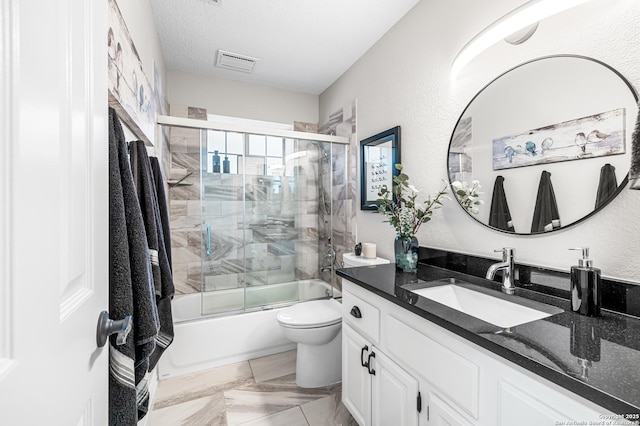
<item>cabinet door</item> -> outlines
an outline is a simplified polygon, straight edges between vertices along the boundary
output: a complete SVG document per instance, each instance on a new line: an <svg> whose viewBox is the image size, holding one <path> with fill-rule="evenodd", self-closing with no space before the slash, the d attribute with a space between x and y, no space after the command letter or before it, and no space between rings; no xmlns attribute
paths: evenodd
<svg viewBox="0 0 640 426"><path fill-rule="evenodd" d="M378 349L374 347L371 361L370 369L373 374L372 393L372 425L377 426L402 425L407 426L417 426L419 413L417 403L419 384L417 380L405 371Z"/></svg>
<svg viewBox="0 0 640 426"><path fill-rule="evenodd" d="M360 426L367 426L371 425L371 389L372 375L370 375L367 368L362 366L362 361L366 362L372 350L372 345L347 324L343 322L342 337L342 399L343 403Z"/></svg>
<svg viewBox="0 0 640 426"><path fill-rule="evenodd" d="M427 417L428 421L428 426L473 426L452 408L434 394L429 394L428 399L428 413Z"/></svg>

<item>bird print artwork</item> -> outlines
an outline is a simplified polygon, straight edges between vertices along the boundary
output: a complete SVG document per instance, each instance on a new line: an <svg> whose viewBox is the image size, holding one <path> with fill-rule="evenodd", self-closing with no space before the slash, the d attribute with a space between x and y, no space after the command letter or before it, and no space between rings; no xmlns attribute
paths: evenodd
<svg viewBox="0 0 640 426"><path fill-rule="evenodd" d="M516 154L521 155L526 155L527 153L527 151L521 146L523 145L516 145L516 146L514 149Z"/></svg>
<svg viewBox="0 0 640 426"><path fill-rule="evenodd" d="M610 136L610 135L603 133L598 130L592 130L587 137L587 142L590 143L598 143Z"/></svg>
<svg viewBox="0 0 640 426"><path fill-rule="evenodd" d="M586 154L586 146L587 140L585 134L582 132L578 132L580 133L577 133L574 141L575 145L581 149L582 154Z"/></svg>
<svg viewBox="0 0 640 426"><path fill-rule="evenodd" d="M510 146L506 146L504 152L506 157L509 159L509 163L512 163L513 161L513 157L515 154L515 150Z"/></svg>
<svg viewBox="0 0 640 426"><path fill-rule="evenodd" d="M499 137L491 137L492 149L492 162L493 170L498 170L568 161L601 157L625 153L625 108L619 108L614 110L606 111L565 121L553 123L540 127L514 133L509 133Z"/></svg>
<svg viewBox="0 0 640 426"><path fill-rule="evenodd" d="M536 150L536 145L534 142L530 141L529 141L525 143L525 148L528 154L535 156L537 155Z"/></svg>
<svg viewBox="0 0 640 426"><path fill-rule="evenodd" d="M553 144L553 139L549 137L547 137L541 142L542 153L544 153L544 151L549 150Z"/></svg>

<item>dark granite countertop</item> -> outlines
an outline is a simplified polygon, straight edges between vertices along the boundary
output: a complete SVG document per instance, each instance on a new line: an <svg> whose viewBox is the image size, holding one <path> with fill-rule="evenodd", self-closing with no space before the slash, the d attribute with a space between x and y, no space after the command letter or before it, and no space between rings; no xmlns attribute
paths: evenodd
<svg viewBox="0 0 640 426"><path fill-rule="evenodd" d="M338 269L338 275L468 340L617 414L640 414L640 318L604 309L600 317L587 317L571 311L569 301L560 297L517 287L515 300L500 293L500 284L483 278L431 265L419 264L418 274L406 274L396 271L395 264ZM543 303L562 309L562 312L543 319L504 329L483 321L411 292L410 290L429 286L446 284L432 282L448 278L452 278L498 292L493 294L511 301L520 299Z"/></svg>

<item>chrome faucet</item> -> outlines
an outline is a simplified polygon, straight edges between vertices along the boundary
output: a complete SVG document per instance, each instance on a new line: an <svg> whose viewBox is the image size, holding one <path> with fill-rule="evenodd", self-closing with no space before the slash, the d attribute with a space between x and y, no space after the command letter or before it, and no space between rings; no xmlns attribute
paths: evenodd
<svg viewBox="0 0 640 426"><path fill-rule="evenodd" d="M486 275L486 279L493 280L497 271L502 270L503 281L502 288L502 292L509 295L515 294L515 248L506 247L499 250L494 250L494 252L498 252L502 251L503 255L503 261L491 265L487 271Z"/></svg>

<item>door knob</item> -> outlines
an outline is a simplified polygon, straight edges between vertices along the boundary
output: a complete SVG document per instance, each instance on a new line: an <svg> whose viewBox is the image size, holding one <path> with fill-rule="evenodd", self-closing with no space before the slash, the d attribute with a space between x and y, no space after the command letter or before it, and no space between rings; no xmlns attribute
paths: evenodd
<svg viewBox="0 0 640 426"><path fill-rule="evenodd" d="M115 321L110 319L107 311L102 311L99 316L96 334L96 340L98 347L104 347L109 336L117 333L116 344L121 345L125 343L128 335L132 328L132 323L131 316L126 316L124 319Z"/></svg>

